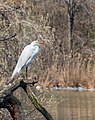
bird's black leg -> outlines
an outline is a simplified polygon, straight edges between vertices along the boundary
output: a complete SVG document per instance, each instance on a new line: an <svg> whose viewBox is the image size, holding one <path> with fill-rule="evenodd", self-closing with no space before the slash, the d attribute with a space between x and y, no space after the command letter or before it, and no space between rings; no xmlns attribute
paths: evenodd
<svg viewBox="0 0 95 120"><path fill-rule="evenodd" d="M26 81L28 78L28 66L26 66Z"/></svg>

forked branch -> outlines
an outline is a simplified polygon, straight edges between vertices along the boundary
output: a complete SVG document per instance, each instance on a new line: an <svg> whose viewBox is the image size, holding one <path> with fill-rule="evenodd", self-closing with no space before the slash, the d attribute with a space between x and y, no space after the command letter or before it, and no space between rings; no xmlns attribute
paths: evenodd
<svg viewBox="0 0 95 120"><path fill-rule="evenodd" d="M0 108L5 108L10 112L11 116L13 119L14 120L24 120L25 118L23 112L23 110L21 108L21 103L13 94L13 92L19 88L19 87L23 88L23 89L26 93L26 94L31 101L32 103L39 112L42 113L43 116L48 120L53 120L53 119L49 113L48 113L44 107L42 107L42 106L35 95L30 88L31 83L33 85L38 82L36 81L37 82L27 83L22 80L21 81L16 83L12 83L12 84L7 86L4 90L0 92Z"/></svg>

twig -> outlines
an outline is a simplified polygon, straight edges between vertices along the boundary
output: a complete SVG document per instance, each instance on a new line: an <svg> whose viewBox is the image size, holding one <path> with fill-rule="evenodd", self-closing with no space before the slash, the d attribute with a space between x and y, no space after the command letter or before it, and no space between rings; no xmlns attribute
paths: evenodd
<svg viewBox="0 0 95 120"><path fill-rule="evenodd" d="M0 41L3 41L12 40L12 38L14 38L17 34L16 33L8 37L6 36L1 38Z"/></svg>

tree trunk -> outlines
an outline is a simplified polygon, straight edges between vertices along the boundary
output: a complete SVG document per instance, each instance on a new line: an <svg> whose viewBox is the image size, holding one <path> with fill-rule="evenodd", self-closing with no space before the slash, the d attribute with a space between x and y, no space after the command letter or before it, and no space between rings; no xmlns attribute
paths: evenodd
<svg viewBox="0 0 95 120"><path fill-rule="evenodd" d="M48 120L53 120L53 119L50 114L46 111L44 107L43 108L35 95L30 88L30 85L32 85L32 86L39 81L33 82L32 83L30 82L27 83L21 80L19 83L19 81L15 83L11 83L13 84L6 86L8 87L4 87L6 88L0 92L0 108L5 108L10 112L11 116L13 119L14 120L24 120L25 118L24 114L23 113L22 106L21 108L21 103L13 94L13 92L19 88L19 87L23 88L24 91L28 97L31 101L35 108L40 112L41 112L44 117Z"/></svg>

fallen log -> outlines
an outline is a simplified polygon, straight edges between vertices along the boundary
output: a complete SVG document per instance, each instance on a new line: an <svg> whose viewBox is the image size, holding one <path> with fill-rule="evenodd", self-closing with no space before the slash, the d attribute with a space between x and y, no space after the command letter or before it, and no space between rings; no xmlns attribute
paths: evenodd
<svg viewBox="0 0 95 120"><path fill-rule="evenodd" d="M42 107L42 106L35 95L32 91L31 88L31 84L32 86L36 83L37 83L37 81L35 82L28 82L28 83L22 80L15 83L12 83L8 85L1 91L0 92L0 108L5 108L9 111L11 116L13 119L14 120L25 120L25 118L22 108L21 103L13 94L13 92L17 90L19 87L23 88L24 91L28 97L31 101L35 108L48 120L53 120L53 119L49 113L48 113L44 107Z"/></svg>

